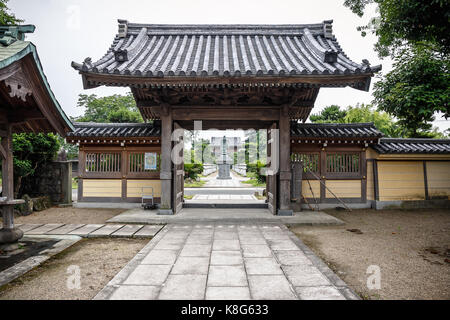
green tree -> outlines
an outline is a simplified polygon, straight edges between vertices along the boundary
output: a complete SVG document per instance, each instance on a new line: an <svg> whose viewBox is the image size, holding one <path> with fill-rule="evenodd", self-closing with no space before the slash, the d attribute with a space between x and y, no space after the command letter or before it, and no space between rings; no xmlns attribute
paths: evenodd
<svg viewBox="0 0 450 320"><path fill-rule="evenodd" d="M330 120L329 113L330 107L324 108L321 113L314 115L320 120L311 122L320 123L372 123L387 137L413 137L415 136L409 129L407 125L401 121L397 121L387 112L377 110L373 105L367 104L358 104L355 106L350 106L345 109L341 109L341 107L333 105L333 114L338 114L342 116L338 117L334 117ZM421 136L436 138L444 138L446 134L439 132L437 128L433 128L429 127L427 133Z"/></svg>
<svg viewBox="0 0 450 320"><path fill-rule="evenodd" d="M450 98L450 59L442 59L429 50L415 46L412 50L405 50L397 56L396 56L392 71L387 74L383 79L374 85L375 90L374 92L375 102L379 109L394 115L399 119L399 124L406 129L406 136L411 137L429 137L435 135L431 132L432 126L430 122L434 121L436 112L441 112L447 119L450 115L448 103Z"/></svg>
<svg viewBox="0 0 450 320"><path fill-rule="evenodd" d="M435 137L437 131L432 129L431 121L433 121L436 113L442 112L446 120L450 114L448 105L449 95L450 44L449 40L450 28L450 2L446 0L346 0L344 4L349 7L358 15L362 16L368 4L376 4L378 9L378 16L372 18L369 24L358 28L364 36L368 30L375 34L378 38L375 48L381 58L391 55L394 61L393 70L379 77L380 81L375 84L374 89L375 103L379 110L386 111L398 119L400 125L406 129L405 135L411 137Z"/></svg>
<svg viewBox="0 0 450 320"><path fill-rule="evenodd" d="M110 122L115 123L142 123L143 121L142 117L136 105L133 95L130 93L126 95L115 95L103 97L98 97L94 94L89 95L83 94L79 95L77 106L84 108L84 115L73 119L76 121L81 122L89 122L106 123Z"/></svg>
<svg viewBox="0 0 450 320"><path fill-rule="evenodd" d="M403 128L397 124L394 120L388 113L384 112L377 111L372 105L367 105L363 104L353 107L349 106L346 111L346 115L343 120L344 123L374 123L375 127L382 132L385 136L390 137L403 137L404 132Z"/></svg>
<svg viewBox="0 0 450 320"><path fill-rule="evenodd" d="M20 194L21 183L23 179L34 174L36 169L40 166L50 161L54 160L61 146L57 136L53 134L41 134L21 133L19 134L14 134L13 137L14 187L15 195Z"/></svg>
<svg viewBox="0 0 450 320"><path fill-rule="evenodd" d="M376 3L379 16L372 17L367 25L358 27L364 37L367 31L371 32L377 36L378 40L375 47L382 58L390 54L394 56L397 49L402 49L406 43L417 45L425 45L433 48L434 51L446 54L450 54L450 2L447 0L345 0L344 5L348 7L359 16L363 16L367 5Z"/></svg>
<svg viewBox="0 0 450 320"><path fill-rule="evenodd" d="M0 25L17 25L23 22L24 22L24 20L16 18L14 14L10 12L9 8L8 8L7 4L9 0L0 0Z"/></svg>
<svg viewBox="0 0 450 320"><path fill-rule="evenodd" d="M321 111L317 114L310 115L310 121L314 123L343 123L346 115L347 114L345 110L341 110L340 106L335 105L331 105L326 107Z"/></svg>

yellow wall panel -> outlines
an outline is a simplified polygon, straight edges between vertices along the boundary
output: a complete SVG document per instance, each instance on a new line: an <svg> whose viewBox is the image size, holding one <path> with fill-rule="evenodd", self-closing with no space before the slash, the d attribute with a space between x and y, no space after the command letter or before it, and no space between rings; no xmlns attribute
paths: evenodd
<svg viewBox="0 0 450 320"><path fill-rule="evenodd" d="M411 200L423 200L425 197L425 193L423 169L423 162L419 161L378 161L378 176L380 201Z"/></svg>
<svg viewBox="0 0 450 320"><path fill-rule="evenodd" d="M379 155L378 152L377 152L371 148L367 148L366 151L366 159L377 159Z"/></svg>
<svg viewBox="0 0 450 320"><path fill-rule="evenodd" d="M310 184L309 185L307 180L302 180L302 193L303 197L308 198L313 198L320 199L320 185L319 181L315 180L310 180L309 182ZM311 193L311 189L312 188L312 191ZM311 184L311 187L310 189L310 186ZM312 194L313 192L314 194L314 195Z"/></svg>
<svg viewBox="0 0 450 320"><path fill-rule="evenodd" d="M373 167L373 162L367 162L367 200L375 200L374 187Z"/></svg>
<svg viewBox="0 0 450 320"><path fill-rule="evenodd" d="M121 197L122 194L121 189L122 181L117 179L83 179L83 197Z"/></svg>
<svg viewBox="0 0 450 320"><path fill-rule="evenodd" d="M127 197L133 198L134 197L141 197L142 195L142 187L153 187L154 197L160 197L161 195L161 181L159 180L127 180ZM146 188L145 192L147 193L151 192L151 190Z"/></svg>
<svg viewBox="0 0 450 320"><path fill-rule="evenodd" d="M361 198L361 180L327 180L326 185L337 197L342 198ZM326 193L326 198L334 198L334 197L327 188Z"/></svg>
<svg viewBox="0 0 450 320"><path fill-rule="evenodd" d="M428 161L426 163L428 183L428 191L430 197L437 196L446 196L450 199L450 161L443 162Z"/></svg>

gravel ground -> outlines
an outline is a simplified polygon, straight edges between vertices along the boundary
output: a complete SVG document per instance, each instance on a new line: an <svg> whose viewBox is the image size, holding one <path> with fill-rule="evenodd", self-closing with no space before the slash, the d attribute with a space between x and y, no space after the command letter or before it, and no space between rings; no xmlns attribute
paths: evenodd
<svg viewBox="0 0 450 320"><path fill-rule="evenodd" d="M365 299L450 299L450 210L428 210L384 210L380 211L370 210L357 210L350 213L339 211L326 211L330 214L346 222L345 226L313 227L295 227L291 229L349 285ZM367 280L370 275L366 273L369 265L376 265L380 267L381 273L381 290L368 290L367 285Z"/></svg>
<svg viewBox="0 0 450 320"><path fill-rule="evenodd" d="M19 216L15 217L15 223L19 224L23 224L27 223L31 224L48 223L77 224L103 224L109 219L125 211L124 209L93 209L71 208L73 207L65 208L54 207L40 212L34 212L28 216Z"/></svg>
<svg viewBox="0 0 450 320"><path fill-rule="evenodd" d="M40 266L8 284L0 288L0 300L83 300L92 299L150 240L124 239L90 239L83 240L61 253L53 257ZM75 273L68 271L69 266L79 266L81 277L80 289L68 289L67 282L69 277Z"/></svg>

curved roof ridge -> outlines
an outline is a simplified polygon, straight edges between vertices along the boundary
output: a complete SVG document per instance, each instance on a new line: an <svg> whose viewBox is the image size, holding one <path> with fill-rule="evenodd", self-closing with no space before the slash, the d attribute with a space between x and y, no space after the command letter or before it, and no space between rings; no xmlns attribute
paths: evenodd
<svg viewBox="0 0 450 320"><path fill-rule="evenodd" d="M441 143L450 144L450 139L444 139L424 138L392 138L386 137L381 139L383 142L400 143Z"/></svg>
<svg viewBox="0 0 450 320"><path fill-rule="evenodd" d="M155 126L155 124L147 123L106 123L88 122L73 122L74 127L118 127L137 126Z"/></svg>

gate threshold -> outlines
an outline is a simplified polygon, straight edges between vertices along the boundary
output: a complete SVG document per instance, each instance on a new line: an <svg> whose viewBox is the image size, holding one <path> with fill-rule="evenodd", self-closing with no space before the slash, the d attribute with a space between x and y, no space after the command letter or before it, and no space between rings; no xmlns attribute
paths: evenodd
<svg viewBox="0 0 450 320"><path fill-rule="evenodd" d="M184 204L183 202L183 208L193 208L226 209L268 209L268 204L263 202L251 203L231 203L233 202L228 203L224 202L216 203L189 202L185 202Z"/></svg>

